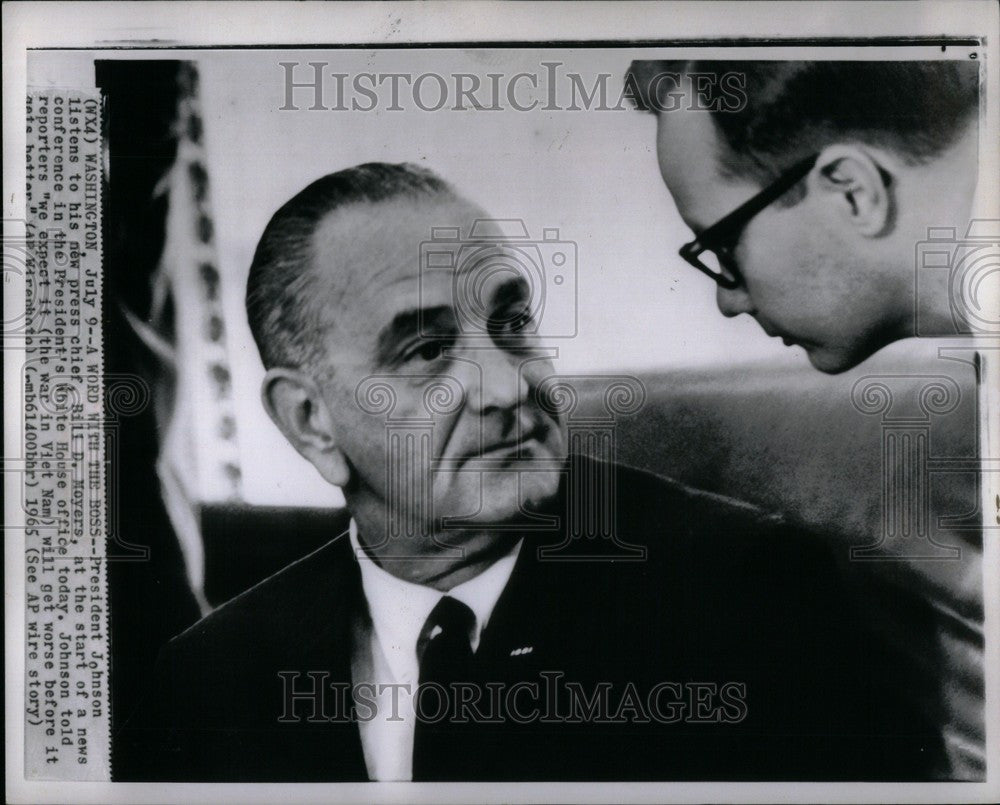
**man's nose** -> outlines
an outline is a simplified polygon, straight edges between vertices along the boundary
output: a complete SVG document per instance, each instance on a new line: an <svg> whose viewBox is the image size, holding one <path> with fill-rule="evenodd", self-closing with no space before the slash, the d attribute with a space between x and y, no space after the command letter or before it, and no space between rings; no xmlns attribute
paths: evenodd
<svg viewBox="0 0 1000 805"><path fill-rule="evenodd" d="M744 285L740 283L738 287L732 289L718 286L717 291L717 304L720 311L727 317L733 317L743 313L753 313L752 301Z"/></svg>
<svg viewBox="0 0 1000 805"><path fill-rule="evenodd" d="M468 350L465 358L477 366L479 371L469 372L467 390L469 403L481 413L487 413L494 409L512 409L526 402L529 390L528 383L521 370L522 362L517 360L514 356L494 346Z"/></svg>

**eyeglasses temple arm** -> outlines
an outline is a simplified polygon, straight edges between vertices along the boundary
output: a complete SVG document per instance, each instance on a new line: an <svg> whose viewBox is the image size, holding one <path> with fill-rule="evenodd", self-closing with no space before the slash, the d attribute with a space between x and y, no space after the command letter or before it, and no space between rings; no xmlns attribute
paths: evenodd
<svg viewBox="0 0 1000 805"><path fill-rule="evenodd" d="M732 226L740 225L754 216L787 192L810 172L818 159L819 154L814 154L791 167L773 183L700 234L693 242L700 248L709 248L714 241L718 241Z"/></svg>

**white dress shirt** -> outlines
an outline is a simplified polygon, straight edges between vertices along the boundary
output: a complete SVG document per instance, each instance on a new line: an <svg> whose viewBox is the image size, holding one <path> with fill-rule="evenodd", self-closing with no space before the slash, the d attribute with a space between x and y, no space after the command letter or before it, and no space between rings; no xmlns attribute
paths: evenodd
<svg viewBox="0 0 1000 805"><path fill-rule="evenodd" d="M368 703L360 705L358 725L369 779L379 781L408 781L412 779L412 762L415 720L413 701L419 682L419 663L416 651L418 637L431 611L446 594L467 605L476 616L472 638L473 652L478 648L480 637L513 570L522 542L518 541L511 551L477 576L458 585L446 593L393 576L375 563L360 546L356 523L352 520L350 526L350 541L360 567L362 585L370 620L356 628L352 662L353 685L368 684L361 698L374 701L374 709ZM372 709L375 717L364 721Z"/></svg>

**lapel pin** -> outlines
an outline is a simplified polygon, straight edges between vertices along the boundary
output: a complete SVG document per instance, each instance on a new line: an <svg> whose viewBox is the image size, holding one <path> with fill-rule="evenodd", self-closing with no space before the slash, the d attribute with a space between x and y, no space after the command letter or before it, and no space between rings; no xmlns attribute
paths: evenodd
<svg viewBox="0 0 1000 805"><path fill-rule="evenodd" d="M517 648L511 651L510 656L519 656L529 654L533 651L533 646L526 646L521 648Z"/></svg>

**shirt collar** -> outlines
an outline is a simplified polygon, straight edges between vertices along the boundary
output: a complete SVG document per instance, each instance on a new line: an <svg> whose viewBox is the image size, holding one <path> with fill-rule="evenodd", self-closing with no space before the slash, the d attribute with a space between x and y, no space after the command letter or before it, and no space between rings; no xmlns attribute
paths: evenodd
<svg viewBox="0 0 1000 805"><path fill-rule="evenodd" d="M351 544L360 567L362 586L372 622L375 637L397 681L404 682L416 681L419 669L416 653L418 637L431 611L446 594L469 606L475 616L472 643L473 652L477 649L481 635L488 623L497 602L509 580L523 541L519 540L512 550L480 574L456 586L446 593L398 578L377 565L359 544L357 524L352 517L349 533Z"/></svg>

